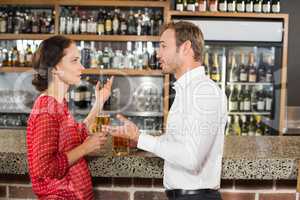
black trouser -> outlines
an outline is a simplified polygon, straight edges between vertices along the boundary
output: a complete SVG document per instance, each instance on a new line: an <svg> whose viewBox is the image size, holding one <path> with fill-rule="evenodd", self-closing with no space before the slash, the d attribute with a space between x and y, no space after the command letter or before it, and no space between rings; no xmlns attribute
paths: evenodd
<svg viewBox="0 0 300 200"><path fill-rule="evenodd" d="M167 189L166 194L169 200L222 200L221 196L218 190L207 189L193 190L181 190L177 189L175 190L168 190Z"/></svg>

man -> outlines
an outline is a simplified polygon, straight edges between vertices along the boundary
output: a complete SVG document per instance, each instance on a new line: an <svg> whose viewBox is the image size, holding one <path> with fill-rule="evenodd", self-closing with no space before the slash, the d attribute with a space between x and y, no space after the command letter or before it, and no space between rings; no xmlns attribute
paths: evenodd
<svg viewBox="0 0 300 200"><path fill-rule="evenodd" d="M168 114L167 125L165 134L158 136L153 136L145 134L140 134L136 125L122 116L118 116L120 120L124 122L124 125L119 127L105 126L105 131L109 132L114 136L129 138L138 142L138 148L151 152L164 159L164 185L166 189L166 194L169 199L184 200L219 200L221 197L218 191L220 186L221 168L224 138L224 130L227 116L226 97L216 84L205 75L204 67L201 66L204 43L202 32L198 27L191 23L179 21L181 22L167 24L161 32L160 45L158 56L162 69L163 73L174 73L177 80L174 85L176 96Z"/></svg>

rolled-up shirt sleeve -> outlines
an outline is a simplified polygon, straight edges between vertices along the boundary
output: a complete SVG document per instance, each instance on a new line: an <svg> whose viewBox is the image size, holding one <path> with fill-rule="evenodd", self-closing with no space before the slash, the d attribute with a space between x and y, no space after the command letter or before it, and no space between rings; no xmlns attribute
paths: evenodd
<svg viewBox="0 0 300 200"><path fill-rule="evenodd" d="M67 155L63 152L59 152L59 128L58 123L49 113L43 113L36 116L34 128L32 138L32 168L31 172L34 177L46 178L45 177L61 179L68 172L69 166Z"/></svg>

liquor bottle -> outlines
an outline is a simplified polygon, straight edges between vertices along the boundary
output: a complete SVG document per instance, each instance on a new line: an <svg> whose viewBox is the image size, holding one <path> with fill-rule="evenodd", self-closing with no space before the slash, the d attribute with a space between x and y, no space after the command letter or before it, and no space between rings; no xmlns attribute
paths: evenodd
<svg viewBox="0 0 300 200"><path fill-rule="evenodd" d="M190 11L195 12L195 0L187 0L187 11Z"/></svg>
<svg viewBox="0 0 300 200"><path fill-rule="evenodd" d="M75 34L79 34L80 32L80 19L79 14L78 7L75 7L75 10L73 10L73 15L72 13L73 17L73 33Z"/></svg>
<svg viewBox="0 0 300 200"><path fill-rule="evenodd" d="M112 23L111 12L108 12L106 16L105 23L105 34L107 35L111 35L112 33Z"/></svg>
<svg viewBox="0 0 300 200"><path fill-rule="evenodd" d="M90 18L90 26L89 30L90 28L89 33L92 34L97 34L97 25L95 12L92 12Z"/></svg>
<svg viewBox="0 0 300 200"><path fill-rule="evenodd" d="M155 13L157 14L155 14L154 23L154 35L159 35L160 29L160 28L163 24L163 16L161 11L159 10L158 9Z"/></svg>
<svg viewBox="0 0 300 200"><path fill-rule="evenodd" d="M205 70L205 74L209 77L210 77L210 73L211 75L210 70L209 60L209 56L208 52L205 52L204 57L204 64L203 62Z"/></svg>
<svg viewBox="0 0 300 200"><path fill-rule="evenodd" d="M225 135L228 136L233 135L234 131L234 125L233 127L234 124L232 118L232 116L228 116L227 123L227 125Z"/></svg>
<svg viewBox="0 0 300 200"><path fill-rule="evenodd" d="M246 12L253 12L253 0L245 0L246 8Z"/></svg>
<svg viewBox="0 0 300 200"><path fill-rule="evenodd" d="M25 50L22 48L19 53L19 63L21 64L18 64L22 67L24 67L26 65L25 60Z"/></svg>
<svg viewBox="0 0 300 200"><path fill-rule="evenodd" d="M245 0L237 0L237 7L236 8L237 12L245 12Z"/></svg>
<svg viewBox="0 0 300 200"><path fill-rule="evenodd" d="M109 69L110 67L110 59L108 47L105 47L104 50L102 59L103 63L104 69Z"/></svg>
<svg viewBox="0 0 300 200"><path fill-rule="evenodd" d="M254 54L255 53L251 52L249 54L249 67L248 65L249 73L249 82L255 82L257 81L257 77L256 66L254 58Z"/></svg>
<svg viewBox="0 0 300 200"><path fill-rule="evenodd" d="M260 82L266 82L266 73L265 64L263 60L265 59L263 59L264 57L262 53L261 55L261 60L260 65L257 70L257 81Z"/></svg>
<svg viewBox="0 0 300 200"><path fill-rule="evenodd" d="M239 80L239 69L236 62L235 54L232 54L231 56L230 71L228 79L231 82L238 82Z"/></svg>
<svg viewBox="0 0 300 200"><path fill-rule="evenodd" d="M97 22L98 20L97 27L97 34L100 35L104 35L105 33L105 28L104 21L103 10L100 10L98 14L98 17Z"/></svg>
<svg viewBox="0 0 300 200"><path fill-rule="evenodd" d="M219 82L221 79L221 74L219 66L218 58L218 54L216 53L217 52L213 53L213 61L211 71L211 79L216 82Z"/></svg>
<svg viewBox="0 0 300 200"><path fill-rule="evenodd" d="M230 112L234 112L238 111L238 90L236 86L231 86L231 93L229 97L229 103L228 108Z"/></svg>
<svg viewBox="0 0 300 200"><path fill-rule="evenodd" d="M268 55L267 59L266 70L265 81L270 83L273 82L273 70L272 70L274 65L272 64L273 62L272 56Z"/></svg>
<svg viewBox="0 0 300 200"><path fill-rule="evenodd" d="M198 11L202 12L206 12L207 10L207 0L198 0Z"/></svg>
<svg viewBox="0 0 300 200"><path fill-rule="evenodd" d="M12 48L11 59L11 66L16 67L20 66L19 65L19 53L16 46Z"/></svg>
<svg viewBox="0 0 300 200"><path fill-rule="evenodd" d="M265 111L265 94L262 86L259 86L259 89L257 93L257 111L261 112Z"/></svg>
<svg viewBox="0 0 300 200"><path fill-rule="evenodd" d="M246 65L244 63L244 54L245 53L241 52L240 57L240 61L239 70L240 74L239 79L241 82L247 82L248 80L248 71Z"/></svg>
<svg viewBox="0 0 300 200"><path fill-rule="evenodd" d="M251 111L257 111L257 102L258 100L257 97L258 99L257 95L257 91L255 86L252 87L251 96Z"/></svg>
<svg viewBox="0 0 300 200"><path fill-rule="evenodd" d="M127 29L128 27L126 17L126 13L124 12L122 12L120 20L120 32L122 35L126 35L127 33Z"/></svg>
<svg viewBox="0 0 300 200"><path fill-rule="evenodd" d="M38 19L37 13L35 12L33 17L32 26L32 33L35 33L36 34L40 32L40 25Z"/></svg>
<svg viewBox="0 0 300 200"><path fill-rule="evenodd" d="M273 96L273 91L272 89L268 91L267 90L265 97L265 110L269 112L272 111Z"/></svg>
<svg viewBox="0 0 300 200"><path fill-rule="evenodd" d="M271 11L271 0L263 0L262 5L262 11L265 13L270 13Z"/></svg>
<svg viewBox="0 0 300 200"><path fill-rule="evenodd" d="M176 10L179 11L183 11L184 9L183 0L176 0Z"/></svg>
<svg viewBox="0 0 300 200"><path fill-rule="evenodd" d="M21 33L21 15L19 11L16 11L16 13L13 20L14 28L14 33L17 34ZM41 32L44 33L46 32Z"/></svg>
<svg viewBox="0 0 300 200"><path fill-rule="evenodd" d="M248 136L249 130L249 126L247 122L247 119L245 115L242 115L241 118L242 123L241 128L241 136Z"/></svg>
<svg viewBox="0 0 300 200"><path fill-rule="evenodd" d="M70 14L69 12L68 15L66 18L66 34L72 34L73 32L73 18Z"/></svg>
<svg viewBox="0 0 300 200"><path fill-rule="evenodd" d="M183 10L187 10L187 0L183 0Z"/></svg>
<svg viewBox="0 0 300 200"><path fill-rule="evenodd" d="M254 5L253 3L254 11L254 12L259 13L263 12L262 11L262 0L254 0Z"/></svg>
<svg viewBox="0 0 300 200"><path fill-rule="evenodd" d="M33 66L32 65L32 60L33 54L31 49L31 45L28 44L26 50L25 59L25 63L27 67Z"/></svg>
<svg viewBox="0 0 300 200"><path fill-rule="evenodd" d="M81 13L80 31L81 34L86 34L87 32L87 20L86 13L87 12L83 11Z"/></svg>
<svg viewBox="0 0 300 200"><path fill-rule="evenodd" d="M14 32L13 28L14 30L13 22L13 18L14 18L13 14L14 16L13 11L11 7L8 12L7 23L7 33L12 33Z"/></svg>
<svg viewBox="0 0 300 200"><path fill-rule="evenodd" d="M219 5L218 3L219 11L223 12L227 12L227 0L219 0Z"/></svg>
<svg viewBox="0 0 300 200"><path fill-rule="evenodd" d="M113 32L114 35L119 34L119 26L120 22L119 20L119 16L118 12L119 13L118 9L116 9L115 8L114 13L112 24L112 28Z"/></svg>
<svg viewBox="0 0 300 200"><path fill-rule="evenodd" d="M90 68L97 68L98 66L98 60L97 53L95 47L95 42L93 41L91 41L90 56Z"/></svg>
<svg viewBox="0 0 300 200"><path fill-rule="evenodd" d="M218 1L216 0L209 0L209 11L212 12L217 12L218 10Z"/></svg>
<svg viewBox="0 0 300 200"><path fill-rule="evenodd" d="M241 129L239 121L239 116L237 115L234 116L233 131L234 129L233 135L238 136L242 135L241 134Z"/></svg>
<svg viewBox="0 0 300 200"><path fill-rule="evenodd" d="M81 80L80 83L74 90L71 94L71 97L74 102L75 106L76 106L80 109L86 109L90 106L92 97L92 94L90 85L88 82L88 77L86 78Z"/></svg>
<svg viewBox="0 0 300 200"><path fill-rule="evenodd" d="M151 26L149 13L149 9L147 8L144 9L144 14L142 16L142 35L150 35L150 30Z"/></svg>
<svg viewBox="0 0 300 200"><path fill-rule="evenodd" d="M235 12L236 10L236 0L228 0L228 10L227 8L228 12Z"/></svg>
<svg viewBox="0 0 300 200"><path fill-rule="evenodd" d="M252 111L251 110L251 96L249 88L248 84L247 86L246 84L244 93L244 97L243 101L244 99L243 106L244 106L243 110L246 112Z"/></svg>
<svg viewBox="0 0 300 200"><path fill-rule="evenodd" d="M128 24L128 33L129 35L133 35L136 34L136 24L133 13L133 10L131 10L129 11Z"/></svg>
<svg viewBox="0 0 300 200"><path fill-rule="evenodd" d="M7 17L6 13L2 12L1 11L0 18L0 33L6 33L7 31L6 26L7 28Z"/></svg>
<svg viewBox="0 0 300 200"><path fill-rule="evenodd" d="M244 100L245 96L244 93L245 92L244 88L245 90L244 86L239 85L239 89L238 102L239 110L240 112L244 112Z"/></svg>
<svg viewBox="0 0 300 200"><path fill-rule="evenodd" d="M264 133L263 122L262 124L261 116L257 116L255 117L256 119L256 129L255 136L262 136Z"/></svg>
<svg viewBox="0 0 300 200"><path fill-rule="evenodd" d="M249 128L248 135L250 136L254 136L256 132L256 120L255 122L254 116L250 116Z"/></svg>
<svg viewBox="0 0 300 200"><path fill-rule="evenodd" d="M279 13L280 11L280 0L272 0L272 7L271 5L272 9L272 12L275 13Z"/></svg>

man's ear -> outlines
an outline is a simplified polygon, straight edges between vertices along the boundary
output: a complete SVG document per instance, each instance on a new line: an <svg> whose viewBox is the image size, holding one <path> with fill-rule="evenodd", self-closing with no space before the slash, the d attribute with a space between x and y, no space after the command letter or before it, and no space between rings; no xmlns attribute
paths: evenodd
<svg viewBox="0 0 300 200"><path fill-rule="evenodd" d="M183 53L186 55L189 54L192 47L191 41L189 40L185 41L182 45L183 49Z"/></svg>

